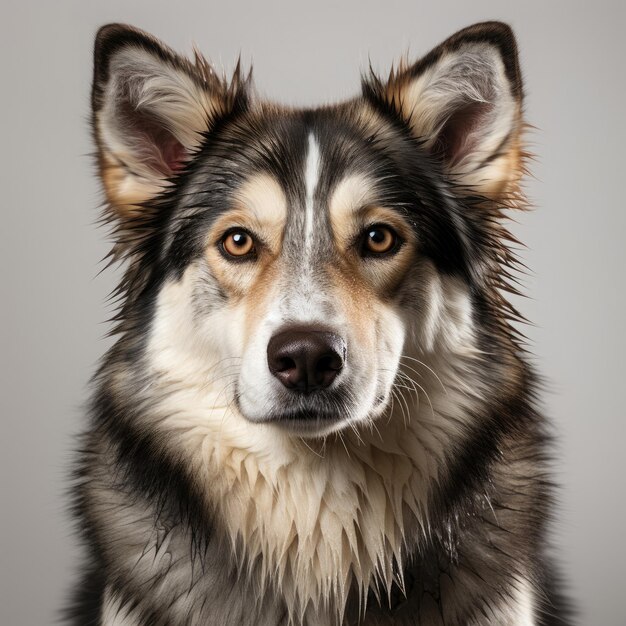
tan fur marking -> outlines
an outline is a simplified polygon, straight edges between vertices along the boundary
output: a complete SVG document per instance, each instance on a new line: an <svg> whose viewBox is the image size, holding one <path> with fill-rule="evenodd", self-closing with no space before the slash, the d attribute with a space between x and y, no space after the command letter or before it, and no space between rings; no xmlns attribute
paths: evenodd
<svg viewBox="0 0 626 626"><path fill-rule="evenodd" d="M247 342L254 332L258 322L262 320L272 294L272 289L275 285L279 270L277 263L273 260L268 262L260 269L258 278L251 287L248 293L244 298L242 304L245 310L244 342Z"/></svg>
<svg viewBox="0 0 626 626"><path fill-rule="evenodd" d="M357 284L364 280L382 296L393 290L413 259L415 248L415 237L413 231L402 217L394 210L377 205L375 192L367 178L360 176L350 176L339 183L329 202L329 208L333 230L337 247L346 260L344 271L350 283ZM382 259L378 262L374 259L367 261L355 257L355 251L352 247L355 237L367 226L376 223L385 224L392 227L405 242L403 246L396 255Z"/></svg>
<svg viewBox="0 0 626 626"><path fill-rule="evenodd" d="M329 200L329 212L335 238L339 245L345 248L350 238L354 236L355 224L355 214L376 201L375 190L372 186L371 180L364 176L354 175L345 178L336 186Z"/></svg>
<svg viewBox="0 0 626 626"><path fill-rule="evenodd" d="M287 216L287 199L278 181L268 174L263 173L255 176L248 180L242 188L236 193L235 202L245 211L250 214L255 226L263 231L267 241L272 247L274 253L278 252Z"/></svg>
<svg viewBox="0 0 626 626"><path fill-rule="evenodd" d="M247 293L254 293L263 282L255 283L258 278L266 275L269 267L279 255L287 213L287 203L284 193L276 180L267 174L259 174L248 181L236 194L233 209L218 218L209 231L207 238L207 259L214 274L222 286L234 295L241 297ZM217 248L223 235L228 229L234 227L244 228L263 243L257 245L257 259L249 263L244 262L235 264L224 258Z"/></svg>
<svg viewBox="0 0 626 626"><path fill-rule="evenodd" d="M155 196L166 187L167 183L163 180L160 185L130 174L121 162L115 161L107 154L103 154L100 167L101 177L108 202L114 209L119 218L131 219L142 211L141 204L150 198Z"/></svg>
<svg viewBox="0 0 626 626"><path fill-rule="evenodd" d="M338 267L334 265L328 265L328 273L332 283L336 300L344 311L345 319L349 319L351 328L363 349L364 353L374 348L375 338L375 328L373 322L378 316L373 313L374 304L377 300L377 294L359 278L357 269L350 262L344 262Z"/></svg>

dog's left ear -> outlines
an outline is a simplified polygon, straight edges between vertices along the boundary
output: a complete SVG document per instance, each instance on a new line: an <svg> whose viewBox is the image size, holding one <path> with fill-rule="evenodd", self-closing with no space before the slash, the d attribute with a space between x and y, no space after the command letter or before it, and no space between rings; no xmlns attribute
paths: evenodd
<svg viewBox="0 0 626 626"><path fill-rule="evenodd" d="M386 83L377 79L364 83L365 95L375 100L410 128L411 132L431 154L441 159L447 171L458 184L469 190L492 198L502 196L511 190L521 175L522 85L515 39L512 30L504 23L486 22L461 30L414 64L394 70Z"/></svg>

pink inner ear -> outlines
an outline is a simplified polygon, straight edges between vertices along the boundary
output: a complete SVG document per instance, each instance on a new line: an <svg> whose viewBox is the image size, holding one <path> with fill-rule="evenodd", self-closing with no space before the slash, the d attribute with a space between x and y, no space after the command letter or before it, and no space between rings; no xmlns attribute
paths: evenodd
<svg viewBox="0 0 626 626"><path fill-rule="evenodd" d="M144 158L149 165L157 172L166 177L181 171L184 167L188 155L183 145L167 130L144 121L141 128L144 145Z"/></svg>
<svg viewBox="0 0 626 626"><path fill-rule="evenodd" d="M440 157L449 165L453 165L459 162L473 150L480 139L479 135L481 127L484 123L486 118L494 105L482 102L471 102L463 105L450 116L441 130L433 147L433 153Z"/></svg>
<svg viewBox="0 0 626 626"><path fill-rule="evenodd" d="M184 147L157 117L141 113L126 103L123 109L128 136L133 138L138 157L153 170L166 177L178 172L183 168L188 155Z"/></svg>
<svg viewBox="0 0 626 626"><path fill-rule="evenodd" d="M183 169L187 157L187 153L183 145L170 135L169 140L165 142L165 144L161 146L162 157L163 161L171 173L176 173Z"/></svg>

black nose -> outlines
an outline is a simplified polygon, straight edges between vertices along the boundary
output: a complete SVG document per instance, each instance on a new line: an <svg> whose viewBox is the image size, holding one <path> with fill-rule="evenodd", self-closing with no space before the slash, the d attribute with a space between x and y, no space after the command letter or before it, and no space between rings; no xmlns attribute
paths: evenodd
<svg viewBox="0 0 626 626"><path fill-rule="evenodd" d="M331 332L313 329L301 329L286 330L277 334L271 338L267 349L269 369L275 377L279 379L284 386L295 391L306 393L330 386L343 367L345 358L345 344L341 337Z"/></svg>

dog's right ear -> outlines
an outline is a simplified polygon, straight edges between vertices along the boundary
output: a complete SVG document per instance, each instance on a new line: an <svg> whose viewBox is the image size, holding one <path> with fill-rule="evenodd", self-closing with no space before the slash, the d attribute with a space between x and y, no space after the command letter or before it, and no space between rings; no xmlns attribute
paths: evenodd
<svg viewBox="0 0 626 626"><path fill-rule="evenodd" d="M150 35L126 25L111 24L100 28L95 41L92 98L92 117L100 171L105 191L114 215L121 220L137 218L144 204L163 190L180 171L217 119L226 113L233 99L233 92L198 53L193 62L179 56Z"/></svg>

